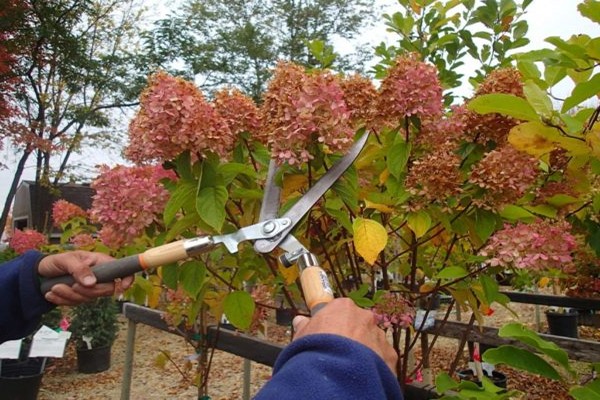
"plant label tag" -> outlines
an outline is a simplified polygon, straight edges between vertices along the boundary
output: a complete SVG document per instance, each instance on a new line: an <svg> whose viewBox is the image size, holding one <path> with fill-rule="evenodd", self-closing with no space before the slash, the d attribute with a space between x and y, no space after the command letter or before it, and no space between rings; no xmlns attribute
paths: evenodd
<svg viewBox="0 0 600 400"><path fill-rule="evenodd" d="M22 339L18 340L13 340L7 341L1 344L0 345L0 359L19 359L20 351L22 343Z"/></svg>
<svg viewBox="0 0 600 400"><path fill-rule="evenodd" d="M56 332L46 326L42 326L38 332L34 335L29 355L31 357L54 357L59 358L63 357L66 344L67 341L70 336L70 332Z"/></svg>

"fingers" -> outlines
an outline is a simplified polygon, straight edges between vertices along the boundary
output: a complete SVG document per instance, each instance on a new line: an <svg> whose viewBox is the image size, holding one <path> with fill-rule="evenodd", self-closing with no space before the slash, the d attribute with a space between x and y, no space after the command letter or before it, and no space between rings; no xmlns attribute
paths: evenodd
<svg viewBox="0 0 600 400"><path fill-rule="evenodd" d="M310 319L307 317L299 315L295 316L292 322L294 330L297 338L298 336L305 326L309 323Z"/></svg>

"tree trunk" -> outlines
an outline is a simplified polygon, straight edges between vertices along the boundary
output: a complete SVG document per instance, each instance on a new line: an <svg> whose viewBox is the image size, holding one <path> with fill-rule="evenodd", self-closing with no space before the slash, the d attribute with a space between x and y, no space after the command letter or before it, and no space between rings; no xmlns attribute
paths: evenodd
<svg viewBox="0 0 600 400"><path fill-rule="evenodd" d="M10 189L8 193L2 213L0 217L0 238L3 235L8 218L17 188L25 167L25 165L31 152L32 151L27 150L23 152L23 153L15 171Z"/></svg>

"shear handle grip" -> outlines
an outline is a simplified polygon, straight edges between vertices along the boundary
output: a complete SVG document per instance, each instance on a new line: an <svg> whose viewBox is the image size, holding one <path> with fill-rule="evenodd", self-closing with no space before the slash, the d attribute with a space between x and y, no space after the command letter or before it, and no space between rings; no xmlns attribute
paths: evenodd
<svg viewBox="0 0 600 400"><path fill-rule="evenodd" d="M143 270L155 268L159 266L186 259L189 255L186 246L190 239L185 239L149 249L140 254L133 255L118 259L93 267L92 271L96 277L98 283L105 283L110 282L118 278L123 278L134 274ZM43 280L40 286L42 294L48 293L55 284L66 284L71 286L76 282L70 274ZM207 251L214 246L211 240L202 240L206 237L200 237L200 242L194 249L194 254Z"/></svg>
<svg viewBox="0 0 600 400"><path fill-rule="evenodd" d="M326 274L322 268L317 266L310 266L302 270L300 279L307 306L311 312L311 315L315 315L317 312L334 299L333 293Z"/></svg>

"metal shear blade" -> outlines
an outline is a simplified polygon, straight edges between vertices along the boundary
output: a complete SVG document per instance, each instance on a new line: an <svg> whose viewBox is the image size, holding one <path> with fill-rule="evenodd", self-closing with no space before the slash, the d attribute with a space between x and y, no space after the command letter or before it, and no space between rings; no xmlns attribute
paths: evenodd
<svg viewBox="0 0 600 400"><path fill-rule="evenodd" d="M352 164L357 157L364 146L368 138L368 133L365 133L362 137L355 142L347 154L336 163L280 218L289 218L291 222L290 226L286 228L280 233L272 238L260 239L255 241L254 246L255 251L262 253L266 253L270 252L279 246L285 251L289 253L301 253L307 251L303 245L294 237L289 233L312 207ZM260 214L260 221L276 218L280 200L280 187L275 184L274 180L277 170L274 160L271 160L267 177L264 196Z"/></svg>

